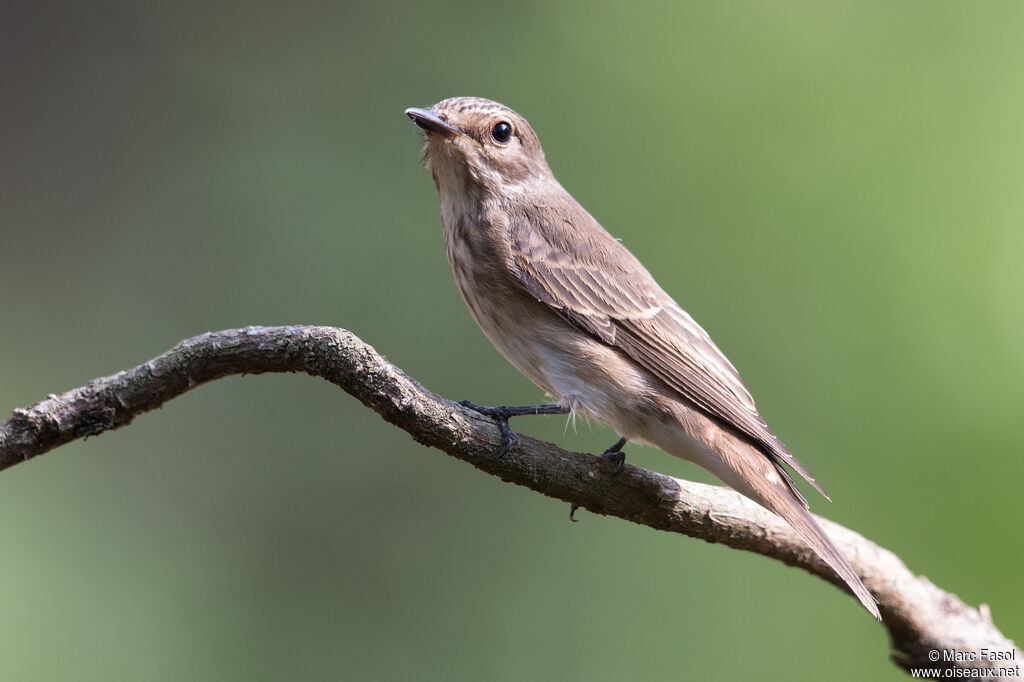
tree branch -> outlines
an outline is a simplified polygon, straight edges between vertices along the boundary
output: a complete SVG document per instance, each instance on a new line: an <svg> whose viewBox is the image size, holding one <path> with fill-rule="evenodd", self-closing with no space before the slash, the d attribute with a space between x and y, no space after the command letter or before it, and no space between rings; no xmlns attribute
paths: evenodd
<svg viewBox="0 0 1024 682"><path fill-rule="evenodd" d="M565 451L552 444L521 436L517 446L501 460L494 457L503 442L499 427L488 418L428 391L348 331L334 327L252 327L204 334L185 341L145 364L15 411L0 427L0 469L7 468L65 443L129 424L134 418L203 383L228 375L270 372L303 372L335 383L424 445L435 447L500 478L599 513L761 554L808 571L844 589L842 582L781 519L729 489L680 480L629 465L615 478L590 455ZM852 531L819 517L821 524L879 602L892 645L894 662L901 667L996 669L1019 664L1021 652L994 627L987 606L974 608L909 571L898 557ZM1013 659L990 661L984 651Z"/></svg>

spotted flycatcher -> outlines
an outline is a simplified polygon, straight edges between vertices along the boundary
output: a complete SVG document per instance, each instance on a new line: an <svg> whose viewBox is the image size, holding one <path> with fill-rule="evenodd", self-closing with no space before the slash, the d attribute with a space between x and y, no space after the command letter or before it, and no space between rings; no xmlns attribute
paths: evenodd
<svg viewBox="0 0 1024 682"><path fill-rule="evenodd" d="M869 612L880 618L875 600L807 510L807 504L784 466L790 466L825 496L825 491L766 425L738 373L705 332L655 281L642 264L587 213L554 178L534 131L523 117L500 103L480 98L461 97L443 100L429 109L410 108L405 112L425 133L423 156L437 188L449 263L457 286L477 323L496 348L522 373L557 400L557 405L522 408L475 408L498 419L509 445L513 436L507 418L530 413L584 413L614 428L621 438L608 452L622 465L621 447L629 440L645 442L706 469L734 489L783 518L845 582Z"/></svg>

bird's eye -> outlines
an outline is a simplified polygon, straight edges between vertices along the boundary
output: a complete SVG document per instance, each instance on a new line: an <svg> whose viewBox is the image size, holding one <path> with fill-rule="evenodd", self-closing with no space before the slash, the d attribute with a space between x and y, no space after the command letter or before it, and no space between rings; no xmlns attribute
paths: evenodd
<svg viewBox="0 0 1024 682"><path fill-rule="evenodd" d="M499 121L491 128L491 135L494 140L499 143L507 143L512 134L512 127L507 121Z"/></svg>

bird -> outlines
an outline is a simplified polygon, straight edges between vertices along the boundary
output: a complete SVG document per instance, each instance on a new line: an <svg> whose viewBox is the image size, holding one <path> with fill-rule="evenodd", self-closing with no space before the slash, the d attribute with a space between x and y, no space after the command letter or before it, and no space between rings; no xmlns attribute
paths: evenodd
<svg viewBox="0 0 1024 682"><path fill-rule="evenodd" d="M808 504L785 467L794 469L828 500L825 490L766 424L736 369L705 332L622 243L610 235L555 179L537 136L525 118L500 102L478 97L452 97L425 108L408 108L404 112L424 134L422 158L436 185L448 261L458 291L484 334L510 363L557 402L549 405L486 408L464 400L462 404L497 420L505 436L504 454L515 440L508 418L529 414L584 414L613 428L620 439L603 454L617 460L615 474L623 468L623 445L631 441L650 445L704 468L731 488L784 519L839 577L868 611L881 621L876 600L809 512Z"/></svg>

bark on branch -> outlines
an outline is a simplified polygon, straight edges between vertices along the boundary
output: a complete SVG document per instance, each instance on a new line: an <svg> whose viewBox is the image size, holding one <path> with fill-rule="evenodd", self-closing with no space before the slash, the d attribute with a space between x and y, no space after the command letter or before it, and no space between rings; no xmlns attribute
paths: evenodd
<svg viewBox="0 0 1024 682"><path fill-rule="evenodd" d="M495 476L595 512L761 554L808 571L844 589L844 585L782 520L729 489L680 480L630 465L613 479L609 467L599 465L592 455L565 451L552 444L522 436L515 448L500 460L494 457L502 442L501 430L489 419L427 390L351 333L338 328L294 326L290 327L255 327L207 333L185 341L147 363L15 411L0 427L0 469L7 468L65 443L129 424L134 418L199 385L227 375L272 372L305 372L336 384L425 445L439 449ZM892 643L892 660L902 668L995 668L1020 665L1020 651L993 625L988 607L972 607L909 571L897 556L843 527L819 517L819 521L877 599ZM1011 661L989 661L983 651L1014 656ZM951 661L947 652L959 652L965 660Z"/></svg>

